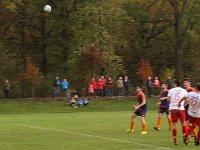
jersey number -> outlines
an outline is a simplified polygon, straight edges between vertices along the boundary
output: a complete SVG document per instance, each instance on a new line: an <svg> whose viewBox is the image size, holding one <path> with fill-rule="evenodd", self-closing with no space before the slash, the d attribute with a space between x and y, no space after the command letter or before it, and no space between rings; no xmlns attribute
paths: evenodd
<svg viewBox="0 0 200 150"><path fill-rule="evenodd" d="M179 103L181 96L180 98L180 93L176 93L175 96L175 101L178 101Z"/></svg>

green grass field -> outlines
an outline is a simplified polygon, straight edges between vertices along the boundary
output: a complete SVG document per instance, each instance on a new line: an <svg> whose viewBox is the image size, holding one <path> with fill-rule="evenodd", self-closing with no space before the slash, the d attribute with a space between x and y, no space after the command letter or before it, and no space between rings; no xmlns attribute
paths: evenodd
<svg viewBox="0 0 200 150"><path fill-rule="evenodd" d="M179 149L190 150L199 149L199 147L195 147L192 143L187 146L185 146L182 142L181 128L179 128L178 146L174 146L172 142L171 133L168 129L168 124L166 118L163 116L162 131L154 131L153 128L156 122L157 115L156 100L150 99L148 103L149 107L148 114L146 118L148 130L148 135L140 135L141 130L139 118L137 119L135 131L136 132L129 134L124 131L129 128L130 114L131 116L132 111L130 107L132 104L132 100L101 100L91 101L91 104L87 107L79 108L75 109L68 106L65 102L59 101L54 101L50 100L40 101L14 100L10 101L2 100L0 103L0 150L175 150Z"/></svg>

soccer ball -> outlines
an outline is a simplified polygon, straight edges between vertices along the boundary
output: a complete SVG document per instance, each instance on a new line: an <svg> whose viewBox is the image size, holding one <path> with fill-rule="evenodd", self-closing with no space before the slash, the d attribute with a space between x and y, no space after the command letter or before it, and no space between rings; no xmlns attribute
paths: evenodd
<svg viewBox="0 0 200 150"><path fill-rule="evenodd" d="M44 7L44 11L49 12L51 11L51 6L49 5L47 5Z"/></svg>

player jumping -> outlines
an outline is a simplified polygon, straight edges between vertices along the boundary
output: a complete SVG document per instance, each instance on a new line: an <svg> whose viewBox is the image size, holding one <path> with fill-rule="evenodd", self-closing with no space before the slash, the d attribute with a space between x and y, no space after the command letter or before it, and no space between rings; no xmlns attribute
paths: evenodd
<svg viewBox="0 0 200 150"><path fill-rule="evenodd" d="M177 123L179 119L182 125L182 132L184 136L186 132L186 120L185 115L184 102L181 102L179 108L178 105L179 103L182 98L187 96L187 91L184 89L179 86L181 86L181 82L177 80L175 80L174 83L174 88L170 89L168 95L168 101L170 101L170 104L169 109L171 112L171 116L173 124L173 128L172 132L173 136L173 141L175 145L179 145L177 143Z"/></svg>
<svg viewBox="0 0 200 150"><path fill-rule="evenodd" d="M147 130L146 126L145 117L147 110L147 105L145 95L140 87L137 87L136 90L138 103L137 106L132 106L135 110L134 114L132 115L131 120L130 129L127 130L127 132L134 132L134 130L135 120L137 116L140 116L140 118L142 126L142 130L141 134L147 134Z"/></svg>
<svg viewBox="0 0 200 150"><path fill-rule="evenodd" d="M155 130L160 131L161 121L162 123L162 117L163 113L166 113L168 119L169 127L170 131L172 128L172 122L170 113L169 108L169 102L167 101L168 89L166 84L162 84L161 89L162 87L162 91L159 103L158 102L159 107L159 111L157 121L157 127L154 127Z"/></svg>
<svg viewBox="0 0 200 150"><path fill-rule="evenodd" d="M195 138L195 145L198 146L199 146L200 138L200 84L199 82L196 86L196 92L190 92L187 97L182 98L179 103L179 107L181 107L181 104L183 100L185 100L189 102L188 114L188 118L190 125L189 130L187 130L186 135L184 137L184 142L187 146L188 142L188 136L193 132L197 125L198 129L199 127L198 135L193 137Z"/></svg>

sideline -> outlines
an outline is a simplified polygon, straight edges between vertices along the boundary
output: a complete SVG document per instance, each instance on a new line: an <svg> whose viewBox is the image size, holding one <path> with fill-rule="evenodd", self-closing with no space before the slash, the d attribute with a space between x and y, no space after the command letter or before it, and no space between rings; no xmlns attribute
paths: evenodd
<svg viewBox="0 0 200 150"><path fill-rule="evenodd" d="M28 125L20 125L21 127L25 127L37 129L42 130L49 131L53 131L62 133L66 133L69 134L82 136L94 138L107 140L114 141L122 143L131 144L135 144L141 146L143 146L151 148L158 150L172 150L171 148L163 147L159 147L147 144L144 144L136 142L131 142L123 140L112 138L106 137L95 135L91 135L83 133L78 132L74 132L62 130L55 129L45 128L36 126Z"/></svg>

